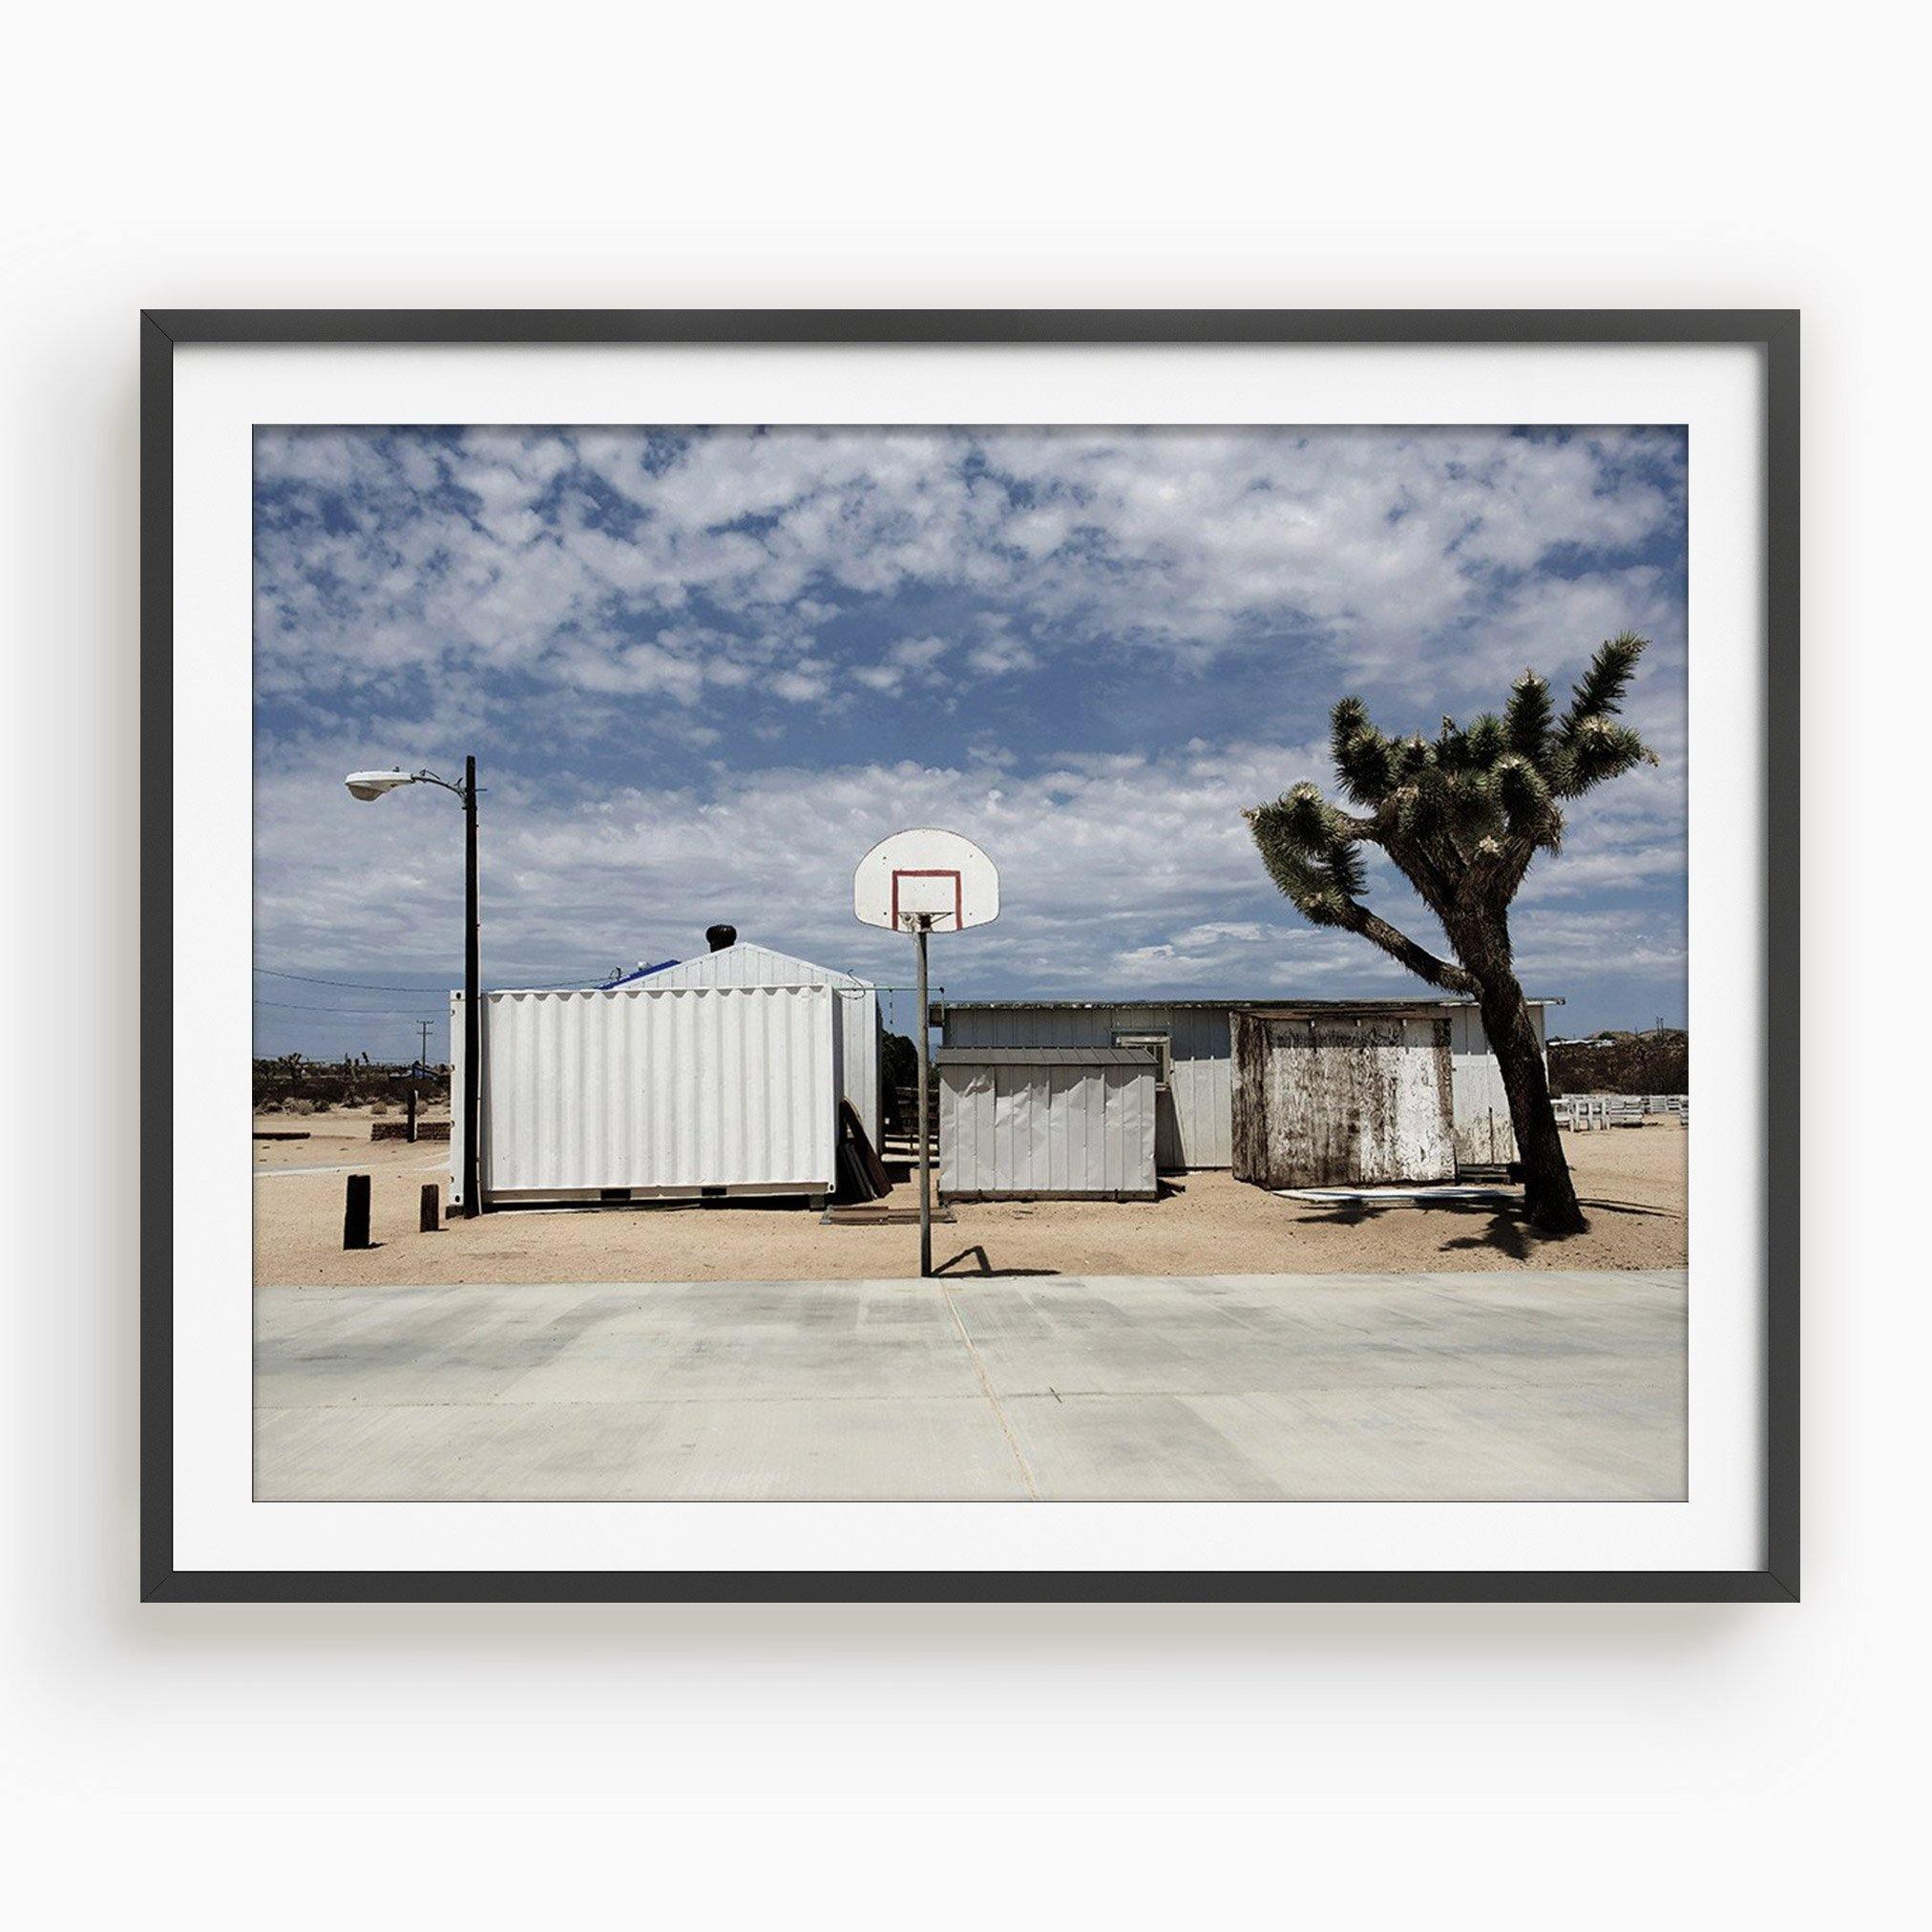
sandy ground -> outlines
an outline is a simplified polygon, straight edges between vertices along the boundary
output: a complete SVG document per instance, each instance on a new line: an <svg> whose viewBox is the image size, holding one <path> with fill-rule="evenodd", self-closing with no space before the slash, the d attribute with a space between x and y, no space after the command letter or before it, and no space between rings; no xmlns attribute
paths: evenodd
<svg viewBox="0 0 1932 1932"><path fill-rule="evenodd" d="M1564 1138L1590 1227L1567 1241L1540 1237L1512 1210L1470 1204L1338 1208L1281 1200L1218 1171L1179 1175L1159 1203L963 1204L934 1229L934 1264L950 1274L1138 1276L1533 1269L1610 1270L1682 1268L1688 1264L1686 1129L1665 1123ZM917 1274L917 1227L827 1225L802 1206L502 1211L426 1235L417 1231L420 1186L449 1174L447 1144L370 1141L368 1114L346 1110L300 1119L262 1117L260 1129L308 1128L309 1140L254 1143L256 1281L262 1286L892 1278ZM373 1249L345 1253L340 1245L346 1174L371 1174ZM911 1186L900 1184L891 1204L914 1206Z"/></svg>

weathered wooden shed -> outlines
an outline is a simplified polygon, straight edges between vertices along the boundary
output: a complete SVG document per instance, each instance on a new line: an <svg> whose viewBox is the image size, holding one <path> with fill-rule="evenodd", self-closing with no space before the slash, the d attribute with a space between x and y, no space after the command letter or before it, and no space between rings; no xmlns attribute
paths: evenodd
<svg viewBox="0 0 1932 1932"><path fill-rule="evenodd" d="M1232 1015L1232 1130L1234 1177L1270 1188L1452 1182L1458 1169L1452 1019L1437 1006L1401 1010L1379 1003L1352 1011L1333 1006L1249 1010Z"/></svg>
<svg viewBox="0 0 1932 1932"><path fill-rule="evenodd" d="M1157 1199L1155 1058L1148 1048L942 1048L933 1056L939 1082L939 1178L945 1199Z"/></svg>

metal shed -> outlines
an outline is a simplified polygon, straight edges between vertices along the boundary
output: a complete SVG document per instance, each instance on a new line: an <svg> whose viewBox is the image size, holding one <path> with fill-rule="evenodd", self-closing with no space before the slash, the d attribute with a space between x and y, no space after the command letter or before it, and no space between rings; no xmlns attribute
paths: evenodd
<svg viewBox="0 0 1932 1932"><path fill-rule="evenodd" d="M947 1047L1103 1049L1148 1040L1158 1056L1156 1106L1157 1166L1164 1171L1229 1166L1231 1081L1228 1001L1142 1004L1095 1001L949 1002L934 1014Z"/></svg>
<svg viewBox="0 0 1932 1932"><path fill-rule="evenodd" d="M933 1013L947 1047L1103 1047L1150 1040L1162 1062L1157 1098L1157 1160L1161 1171L1231 1167L1233 1157L1232 1016L1243 1011L1276 1010L1295 1002L1275 998L1128 1001L1056 999L947 1002ZM1451 1027L1452 1109L1458 1159L1465 1166L1516 1159L1514 1138L1501 1079L1473 1001L1449 998L1307 1002L1301 1011L1323 1005L1342 1014L1426 1011L1448 1018ZM1541 1038L1547 1007L1562 1001L1537 998L1529 1006Z"/></svg>
<svg viewBox="0 0 1932 1932"><path fill-rule="evenodd" d="M673 987L652 979L605 990L490 992L483 999L483 1186L492 1204L669 1198L734 1193L828 1196L835 1182L836 1115L842 1089L834 989L829 986ZM459 1061L452 1093L454 1201L461 1200L463 1101ZM462 1027L461 994L452 998L452 1026Z"/></svg>
<svg viewBox="0 0 1932 1932"><path fill-rule="evenodd" d="M881 1134L881 1019L876 988L846 972L823 967L759 944L735 940L703 956L650 972L647 982L654 987L765 987L822 985L833 988L841 1054L843 1093L851 1102L876 1149Z"/></svg>
<svg viewBox="0 0 1932 1932"><path fill-rule="evenodd" d="M1158 1197L1155 1152L1155 1057L1147 1048L941 1048L934 1057L939 1082L940 1193L945 1199L1153 1199Z"/></svg>

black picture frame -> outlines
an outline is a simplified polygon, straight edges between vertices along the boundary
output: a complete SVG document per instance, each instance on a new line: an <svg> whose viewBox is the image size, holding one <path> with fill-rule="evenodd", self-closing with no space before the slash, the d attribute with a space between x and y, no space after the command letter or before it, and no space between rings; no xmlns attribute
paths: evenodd
<svg viewBox="0 0 1932 1932"><path fill-rule="evenodd" d="M141 1594L143 1601L1794 1602L1799 1597L1799 316L1796 310L145 310L141 316ZM1744 345L1760 350L1765 451L1766 1204L1764 1564L1725 1571L675 1572L626 1571L190 1571L176 1567L173 1515L173 353L178 345Z"/></svg>

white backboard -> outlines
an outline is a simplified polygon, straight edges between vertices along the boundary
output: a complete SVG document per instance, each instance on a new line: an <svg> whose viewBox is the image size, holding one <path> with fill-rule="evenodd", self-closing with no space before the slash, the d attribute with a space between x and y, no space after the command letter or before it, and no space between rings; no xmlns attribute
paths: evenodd
<svg viewBox="0 0 1932 1932"><path fill-rule="evenodd" d="M854 915L862 922L899 931L914 931L923 923L933 932L956 931L989 923L998 916L999 902L998 872L978 846L960 835L941 830L918 829L899 832L874 846L860 862L853 876Z"/></svg>

